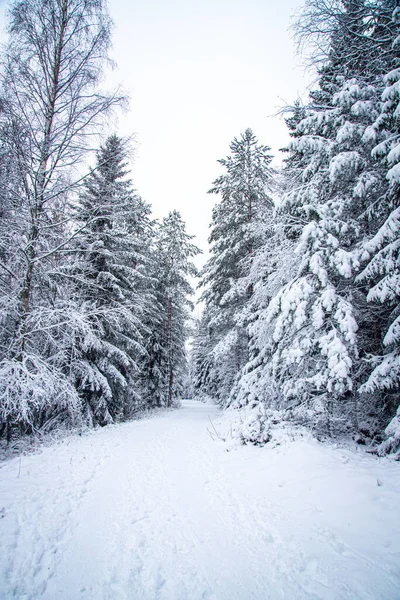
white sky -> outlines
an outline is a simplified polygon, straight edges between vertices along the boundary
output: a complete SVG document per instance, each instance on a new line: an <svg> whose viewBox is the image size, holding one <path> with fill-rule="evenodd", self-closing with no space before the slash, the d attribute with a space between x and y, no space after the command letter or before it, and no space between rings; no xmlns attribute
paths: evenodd
<svg viewBox="0 0 400 600"><path fill-rule="evenodd" d="M110 11L115 23L113 56L119 65L114 77L122 82L131 99L129 114L120 120L120 131L125 134L135 132L140 145L134 167L135 184L142 196L152 204L156 216L162 216L174 208L180 210L187 224L188 232L197 236L196 242L203 250L207 248L208 229L214 197L206 194L212 182L221 172L221 167L216 161L229 153L229 142L250 126L261 143L271 146L274 154L287 142L286 126L282 119L272 116L286 102L292 102L306 88L306 79L288 30L293 13L303 4L303 0L147 0L109 0Z"/></svg>
<svg viewBox="0 0 400 600"><path fill-rule="evenodd" d="M129 112L118 119L119 135L135 134L139 144L133 169L133 180L140 194L152 204L155 216L161 217L174 208L180 210L187 224L188 232L197 236L195 241L204 251L207 247L208 228L214 198L206 193L222 169L216 160L229 154L229 142L248 127L252 128L261 143L269 145L275 155L288 139L285 123L273 114L286 102L293 102L298 95L303 95L309 79L301 66L288 30L293 13L303 4L303 0L138 0L109 0L109 9L115 24L112 55L118 66L110 78L110 83L120 82L131 99ZM4 0L0 0L0 12L4 10Z"/></svg>

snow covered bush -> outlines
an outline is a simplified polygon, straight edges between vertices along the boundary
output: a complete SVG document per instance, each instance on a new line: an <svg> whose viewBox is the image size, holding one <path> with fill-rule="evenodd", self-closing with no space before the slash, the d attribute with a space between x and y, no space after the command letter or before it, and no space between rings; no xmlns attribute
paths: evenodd
<svg viewBox="0 0 400 600"><path fill-rule="evenodd" d="M259 403L253 408L244 409L240 414L240 423L237 429L233 431L233 436L240 440L241 443L246 444L263 445L270 441L271 437L270 431L271 427L267 412L263 404Z"/></svg>

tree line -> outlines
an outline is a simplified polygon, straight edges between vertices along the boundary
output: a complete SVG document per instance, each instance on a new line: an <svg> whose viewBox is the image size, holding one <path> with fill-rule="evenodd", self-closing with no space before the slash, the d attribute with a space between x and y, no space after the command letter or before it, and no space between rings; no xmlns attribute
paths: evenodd
<svg viewBox="0 0 400 600"><path fill-rule="evenodd" d="M103 0L14 0L9 11L9 40L2 59L0 94L0 437L9 441L17 436L49 430L59 425L68 426L106 424L132 416L140 408L172 405L182 394L187 382L186 342L191 290L187 277L196 275L192 259L198 252L178 211L171 212L161 223L152 218L151 207L137 193L130 178L128 142L113 134L106 137L93 155L110 113L124 102L122 94L103 92L101 83L111 41L111 23Z"/></svg>
<svg viewBox="0 0 400 600"><path fill-rule="evenodd" d="M264 442L271 419L289 420L307 426L319 437L350 435L360 443L373 443L380 454L398 451L400 444L399 386L400 376L400 28L400 9L394 0L308 0L295 27L299 42L307 52L308 62L317 68L317 82L306 103L297 101L285 115L291 139L280 171L273 171L269 146L260 144L250 128L231 143L229 156L219 161L224 173L215 180L209 193L219 195L212 214L209 259L202 272L204 312L199 320L192 355L193 391L198 397L210 396L223 406L249 407L254 421L253 435L243 441Z"/></svg>

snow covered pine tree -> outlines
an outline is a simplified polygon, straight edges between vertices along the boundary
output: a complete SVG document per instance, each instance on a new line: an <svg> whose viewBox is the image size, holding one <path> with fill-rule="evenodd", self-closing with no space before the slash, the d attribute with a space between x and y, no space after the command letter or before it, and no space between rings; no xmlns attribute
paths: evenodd
<svg viewBox="0 0 400 600"><path fill-rule="evenodd" d="M151 238L149 208L134 191L127 170L126 150L122 138L112 135L106 141L97 154L97 165L85 181L85 190L80 196L77 218L80 231L75 240L78 259L73 263L70 275L76 283L75 298L84 308L91 326L81 339L76 339L71 351L73 358L70 366L75 378L75 384L85 404L85 412L91 421L104 425L119 418L129 416L141 401L140 394L137 388L138 364L145 353L143 337L147 330L144 324L146 308L151 301L151 280L147 273L149 266L149 242Z"/></svg>
<svg viewBox="0 0 400 600"><path fill-rule="evenodd" d="M270 189L272 174L270 148L259 144L251 129L247 129L238 140L236 137L230 145L231 154L226 158L218 161L224 168L226 172L214 181L209 193L220 195L221 201L214 206L209 241L211 245L211 256L203 269L201 285L205 288L202 298L205 302L205 315L203 319L207 324L210 346L208 358L199 363L199 368L207 368L216 394L215 400L222 403L227 401L235 379L248 358L248 339L244 314L245 306L253 292L253 284L243 278L248 274L254 254L262 244L266 223L271 214L272 204ZM198 373L195 378L199 383L205 380L204 375ZM199 392L210 393L210 389L199 388Z"/></svg>
<svg viewBox="0 0 400 600"><path fill-rule="evenodd" d="M190 310L193 306L189 298L194 293L187 278L197 276L197 271L191 259L201 251L190 241L195 237L186 233L185 225L178 211L172 211L163 220L159 226L155 251L155 263L157 267L155 294L156 299L154 320L150 328L151 334L147 345L143 376L145 378L149 401L157 406L170 406L181 397L187 381L188 361L185 347L189 332L188 325L190 318Z"/></svg>
<svg viewBox="0 0 400 600"><path fill-rule="evenodd" d="M381 160L387 170L386 177L389 184L378 205L374 207L375 221L378 228L373 238L367 238L361 249L361 264L367 264L356 280L370 283L371 287L366 300L381 307L378 311L381 344L380 353L376 352L367 360L372 367L372 371L360 390L371 393L379 391L389 412L397 412L386 429L386 438L379 447L379 453L398 452L400 448L400 408L399 403L400 389L400 215L400 60L398 53L400 42L400 8L396 7L392 15L392 23L398 27L385 28L384 32L387 40L387 46L391 46L389 70L384 76L385 89L382 94L382 104L380 114L370 130L371 138L375 140L379 139L379 132L384 132L385 139L375 146L372 153L377 160ZM386 13L386 25L388 20Z"/></svg>

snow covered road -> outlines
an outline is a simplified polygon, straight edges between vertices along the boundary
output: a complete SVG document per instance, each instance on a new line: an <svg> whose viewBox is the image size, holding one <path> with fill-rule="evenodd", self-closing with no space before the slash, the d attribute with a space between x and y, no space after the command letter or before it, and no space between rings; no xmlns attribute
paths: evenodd
<svg viewBox="0 0 400 600"><path fill-rule="evenodd" d="M26 600L329 600L400 600L400 464L322 445L308 438L273 448L240 447L227 453L224 443L213 440L206 430L221 417L215 407L187 400L181 410L161 413L153 418L102 429L81 437L74 436L35 455L14 459L0 467L0 598Z"/></svg>

